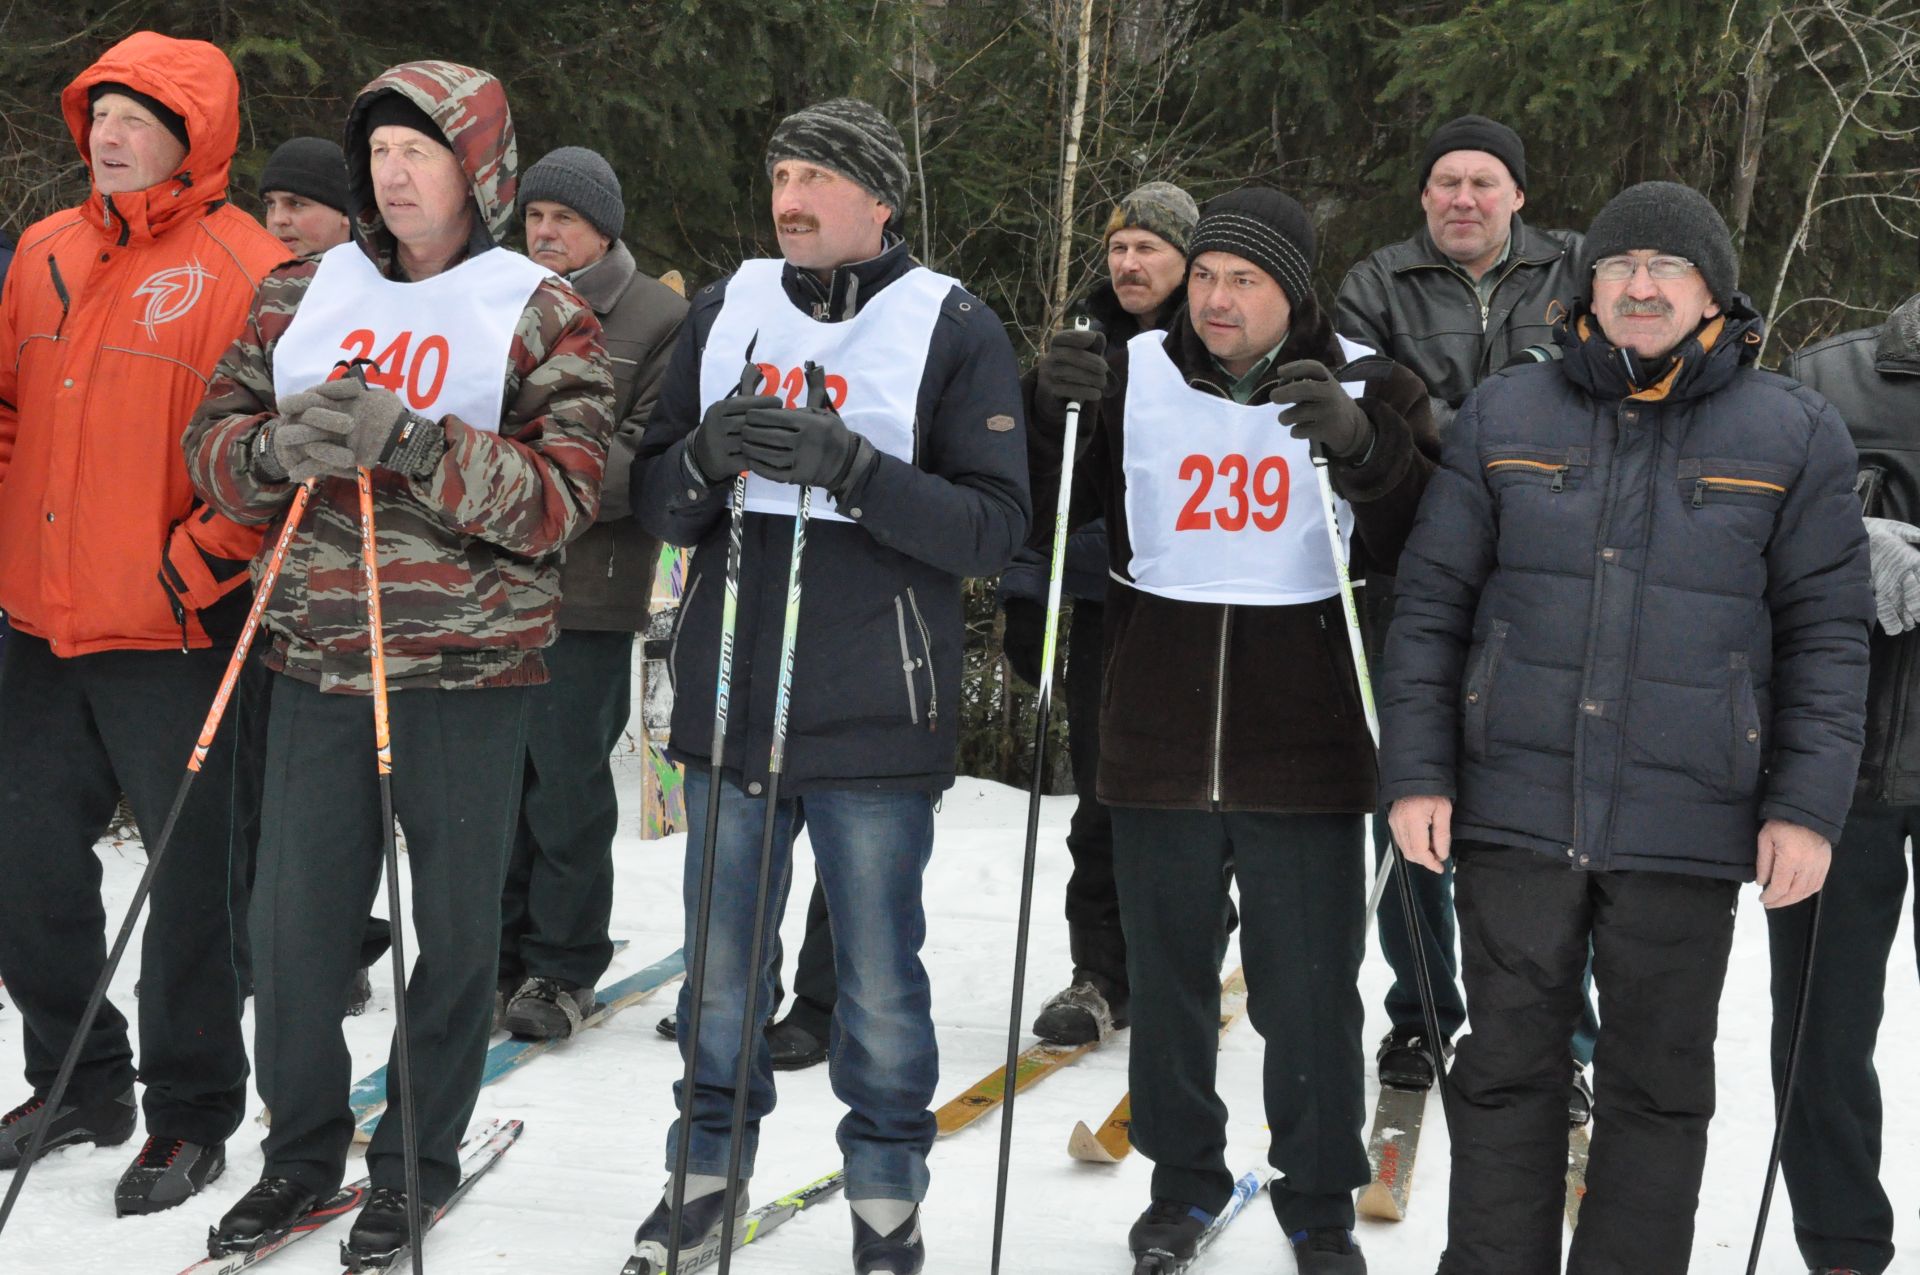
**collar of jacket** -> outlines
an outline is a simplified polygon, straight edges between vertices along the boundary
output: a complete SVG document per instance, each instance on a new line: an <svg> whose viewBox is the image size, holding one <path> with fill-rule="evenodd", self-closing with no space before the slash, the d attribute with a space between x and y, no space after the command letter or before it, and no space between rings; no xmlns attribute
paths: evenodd
<svg viewBox="0 0 1920 1275"><path fill-rule="evenodd" d="M1885 375L1920 375L1920 293L1904 302L1893 311L1882 326L1875 347L1875 371Z"/></svg>
<svg viewBox="0 0 1920 1275"><path fill-rule="evenodd" d="M836 267L825 281L812 271L786 264L782 273L783 286L794 303L819 321L838 322L853 317L867 298L915 266L905 240L887 232L881 252L872 258Z"/></svg>
<svg viewBox="0 0 1920 1275"><path fill-rule="evenodd" d="M1516 212L1511 218L1508 253L1503 264L1508 269L1524 266L1548 266L1559 260L1568 249L1565 243L1543 232L1534 230L1525 224ZM1429 268L1449 269L1470 279L1461 267L1437 248L1425 226L1410 243L1416 248L1413 258L1394 267L1394 274L1403 274L1411 270Z"/></svg>
<svg viewBox="0 0 1920 1275"><path fill-rule="evenodd" d="M1248 402L1257 404L1278 382L1271 372L1295 360L1314 359L1335 370L1344 363L1338 342L1322 308L1315 301L1294 310L1287 336L1268 367L1269 376L1255 388ZM1165 351L1190 386L1221 398L1233 399L1226 376L1193 326L1185 303L1169 318Z"/></svg>
<svg viewBox="0 0 1920 1275"><path fill-rule="evenodd" d="M621 298L636 272L637 265L623 240L615 239L602 257L567 276L567 282L589 305L597 316L605 316Z"/></svg>
<svg viewBox="0 0 1920 1275"><path fill-rule="evenodd" d="M1735 294L1725 313L1705 322L1667 357L1657 378L1646 384L1632 382L1619 348L1607 339L1585 300L1580 303L1568 324L1557 333L1564 355L1558 366L1571 381L1593 397L1608 401L1630 399L1649 402L1680 402L1705 397L1723 388L1742 367L1754 362L1764 324L1744 294Z"/></svg>

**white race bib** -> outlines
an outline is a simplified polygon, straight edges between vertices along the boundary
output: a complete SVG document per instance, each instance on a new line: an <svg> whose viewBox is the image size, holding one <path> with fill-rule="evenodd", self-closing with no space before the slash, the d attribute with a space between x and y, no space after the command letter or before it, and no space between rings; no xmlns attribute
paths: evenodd
<svg viewBox="0 0 1920 1275"><path fill-rule="evenodd" d="M1339 587L1308 443L1293 438L1272 403L1248 407L1190 387L1165 352L1163 331L1146 331L1130 340L1123 461L1126 512L1133 555L1128 566L1131 587L1174 599L1206 603L1277 606L1316 602L1338 593ZM1351 538L1351 508L1341 499L1337 505L1344 538ZM1342 338L1342 350L1349 360L1369 351ZM1346 392L1358 396L1363 385L1343 382Z"/></svg>
<svg viewBox="0 0 1920 1275"><path fill-rule="evenodd" d="M331 378L341 360L371 359L378 367L363 372L368 383L394 391L418 414L437 421L451 414L478 431L499 431L513 336L532 292L551 273L522 255L503 248L487 250L434 277L414 283L386 279L358 245L348 241L326 252L273 356L274 391L281 400Z"/></svg>
<svg viewBox="0 0 1920 1275"><path fill-rule="evenodd" d="M914 460L916 403L939 310L957 281L920 266L890 282L847 320L835 323L816 321L793 304L781 284L783 260L759 259L744 262L728 282L723 304L708 334L701 362L701 409L738 392L749 342L762 377L756 393L778 395L789 406L805 406L804 364L810 361L824 368L829 399L849 429L864 436L877 451L910 462ZM746 508L752 512L792 516L797 512L798 488L751 474L748 482ZM846 521L824 489L813 488L810 518Z"/></svg>

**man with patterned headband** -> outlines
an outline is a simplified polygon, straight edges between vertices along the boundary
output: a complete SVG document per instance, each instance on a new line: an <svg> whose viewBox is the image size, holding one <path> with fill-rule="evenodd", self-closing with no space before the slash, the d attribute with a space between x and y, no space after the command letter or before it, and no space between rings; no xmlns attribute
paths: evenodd
<svg viewBox="0 0 1920 1275"><path fill-rule="evenodd" d="M366 594L356 473L372 472L393 740L392 806L407 836L419 953L407 989L421 1200L405 1196L401 1120L383 1120L367 1154L373 1191L346 1240L353 1269L390 1263L407 1241L409 1208L427 1216L459 1183L458 1145L476 1100L492 1019L502 884L518 811L529 689L549 679L540 650L555 639L562 546L593 522L612 421L612 380L594 312L545 268L496 244L513 217L517 162L505 91L486 72L439 61L402 64L379 75L357 96L346 123L346 151L355 240L273 271L183 442L196 488L227 516L278 534L298 484L318 482L265 615L273 682L254 914L258 1087L274 1114L261 1180L224 1216L209 1241L215 1255L258 1248L284 1232L341 1183L354 1126L346 1099L351 1078L339 1018L381 872L382 806L376 775ZM334 376L339 362L369 359L364 376Z"/></svg>
<svg viewBox="0 0 1920 1275"><path fill-rule="evenodd" d="M963 638L962 579L1000 571L1024 538L1029 518L1019 386L1012 348L997 317L955 281L914 263L896 229L909 185L905 148L895 128L870 104L842 98L800 110L780 123L767 149L774 225L784 259L756 260L695 296L642 445L634 482L642 523L669 543L695 547L676 648L672 754L687 765L687 944L692 949L709 783L721 783L711 928L691 1127L674 1129L665 1158L671 1172L679 1137L690 1139L681 1245L691 1245L718 1231L728 1199L746 1208L745 1182L727 1183L730 1116L748 981L757 981L759 1013L772 1004L773 962L747 969L798 483L815 486L806 546L770 915L784 909L793 837L805 824L826 898L841 979L830 1031L833 1091L850 1109L838 1129L852 1209L856 1271L915 1272L924 1262L917 1205L927 1192L937 1061L923 944L922 874L932 848L934 798L953 783ZM710 773L730 487L743 469L749 476L724 774ZM742 1176L751 1176L759 1125L776 1100L765 1037L756 1033ZM660 1271L671 1241L673 1183L635 1238L642 1269ZM826 372L825 403L815 403L803 386L807 362ZM683 987L679 1015L682 1051L693 1002ZM748 351L760 365L759 385L741 385Z"/></svg>

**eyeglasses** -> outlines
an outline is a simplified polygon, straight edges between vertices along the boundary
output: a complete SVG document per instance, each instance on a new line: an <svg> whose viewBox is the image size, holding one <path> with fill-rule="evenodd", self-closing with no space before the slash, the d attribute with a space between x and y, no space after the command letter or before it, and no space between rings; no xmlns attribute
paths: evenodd
<svg viewBox="0 0 1920 1275"><path fill-rule="evenodd" d="M1619 283L1630 281L1644 264L1650 278L1656 281L1674 281L1688 277L1697 267L1690 261L1679 256L1660 255L1641 261L1629 256L1614 256L1597 260L1592 267L1593 278L1602 282Z"/></svg>

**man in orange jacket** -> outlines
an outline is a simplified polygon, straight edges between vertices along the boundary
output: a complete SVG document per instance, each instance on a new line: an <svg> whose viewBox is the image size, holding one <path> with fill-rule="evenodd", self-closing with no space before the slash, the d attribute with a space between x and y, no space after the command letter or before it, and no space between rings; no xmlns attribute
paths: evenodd
<svg viewBox="0 0 1920 1275"><path fill-rule="evenodd" d="M0 299L0 605L13 627L0 658L0 969L25 1021L26 1076L34 1094L0 1119L0 1170L17 1164L37 1126L48 1124L47 1146L124 1143L134 1132L134 1064L124 1017L109 1002L91 1029L70 1088L57 1111L43 1102L104 962L101 868L91 849L124 791L145 836L157 836L249 604L247 565L262 537L195 501L179 437L246 316L259 279L288 254L258 223L226 202L229 167L238 134L239 82L216 46L142 31L116 45L63 91L62 110L93 182L88 200L29 227ZM241 1025L243 990L234 937L246 908L233 886L258 798L246 753L232 747L247 723L227 722L180 815L154 887L141 961L140 1066L148 1139L115 1190L119 1214L152 1212L181 1202L222 1171L225 1141L243 1118L248 1070Z"/></svg>

